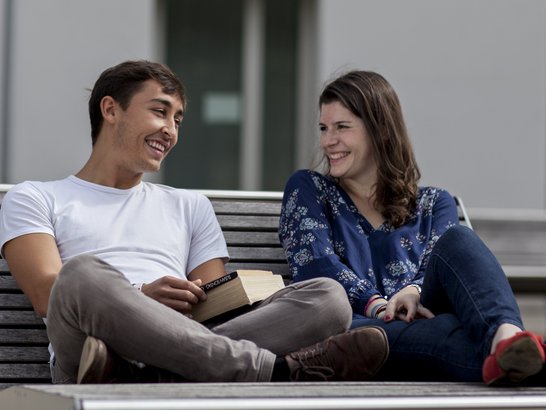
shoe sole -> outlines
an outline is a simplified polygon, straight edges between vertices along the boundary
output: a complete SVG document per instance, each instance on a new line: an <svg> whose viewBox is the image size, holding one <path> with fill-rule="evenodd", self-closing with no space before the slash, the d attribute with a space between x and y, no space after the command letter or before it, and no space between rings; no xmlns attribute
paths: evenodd
<svg viewBox="0 0 546 410"><path fill-rule="evenodd" d="M105 372L107 364L108 355L106 346L103 342L90 336L88 336L85 341L82 350L78 372L77 381L78 384L88 384L99 383L101 382L100 378ZM97 375L101 375L98 378Z"/></svg>
<svg viewBox="0 0 546 410"><path fill-rule="evenodd" d="M498 359L498 363L500 367L505 373L504 379L514 383L520 382L528 377L540 372L544 365L544 358L539 349L535 340L527 337L516 341L504 351Z"/></svg>

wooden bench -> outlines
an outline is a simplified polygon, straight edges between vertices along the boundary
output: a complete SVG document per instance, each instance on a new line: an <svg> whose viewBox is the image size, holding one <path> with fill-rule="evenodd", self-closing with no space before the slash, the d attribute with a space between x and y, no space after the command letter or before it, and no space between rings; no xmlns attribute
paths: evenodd
<svg viewBox="0 0 546 410"><path fill-rule="evenodd" d="M546 295L546 211L542 210L492 209L473 209L471 214L473 226L477 233L493 251L506 273L514 290L521 294L530 293Z"/></svg>
<svg viewBox="0 0 546 410"><path fill-rule="evenodd" d="M227 271L248 268L271 270L282 275L288 280L289 274L288 267L277 235L279 216L281 207L282 193L278 192L210 191L201 191L210 198L225 236L231 258L227 266ZM47 349L48 341L43 320L34 314L31 304L21 291L4 264L0 277L0 387L21 383L51 383L48 361L49 355ZM470 226L470 222L462 201L457 199L460 218L461 222ZM0 204L2 197L10 186L0 186Z"/></svg>

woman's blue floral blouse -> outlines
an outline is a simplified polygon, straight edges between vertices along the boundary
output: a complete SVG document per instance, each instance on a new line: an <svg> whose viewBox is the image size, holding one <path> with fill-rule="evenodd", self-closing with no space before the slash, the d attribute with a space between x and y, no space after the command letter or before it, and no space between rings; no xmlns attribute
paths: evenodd
<svg viewBox="0 0 546 410"><path fill-rule="evenodd" d="M293 281L300 281L317 277L329 277L344 285L354 312L363 315L365 306L371 296L378 293L388 298L409 284L422 284L424 274L432 248L441 235L450 227L459 223L455 200L446 190L430 187L419 188L416 208L406 224L396 229L387 222L376 229L361 215L347 193L331 178L310 170L299 170L289 180L285 188L279 228L279 236L289 264Z"/></svg>

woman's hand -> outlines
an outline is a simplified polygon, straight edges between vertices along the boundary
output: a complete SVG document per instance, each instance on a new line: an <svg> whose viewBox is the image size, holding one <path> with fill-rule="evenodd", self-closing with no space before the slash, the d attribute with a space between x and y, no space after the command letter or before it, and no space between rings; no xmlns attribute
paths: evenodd
<svg viewBox="0 0 546 410"><path fill-rule="evenodd" d="M392 296L388 302L383 319L387 322L397 319L402 320L408 323L412 322L414 319L423 318L430 318L434 317L434 314L420 303L420 295L417 289L413 286L407 286Z"/></svg>
<svg viewBox="0 0 546 410"><path fill-rule="evenodd" d="M171 276L164 276L148 284L144 284L141 289L144 294L165 305L186 315L191 317L191 308L199 302L206 300L206 293L200 288L202 280L198 279L194 281L190 281Z"/></svg>

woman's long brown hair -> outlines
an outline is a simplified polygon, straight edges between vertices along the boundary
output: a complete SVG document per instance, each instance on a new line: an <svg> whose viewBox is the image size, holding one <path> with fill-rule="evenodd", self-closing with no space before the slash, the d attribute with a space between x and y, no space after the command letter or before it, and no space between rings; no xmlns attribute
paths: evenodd
<svg viewBox="0 0 546 410"><path fill-rule="evenodd" d="M378 73L367 71L352 71L327 84L319 97L319 106L337 101L363 121L366 130L370 138L374 157L378 167L378 179L375 186L375 206L392 226L398 227L404 224L415 207L417 192L417 183L421 176L407 131L398 97L391 85ZM329 174L329 164L325 172Z"/></svg>

